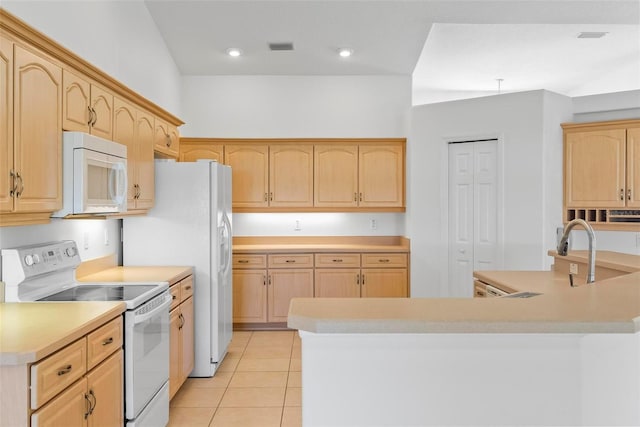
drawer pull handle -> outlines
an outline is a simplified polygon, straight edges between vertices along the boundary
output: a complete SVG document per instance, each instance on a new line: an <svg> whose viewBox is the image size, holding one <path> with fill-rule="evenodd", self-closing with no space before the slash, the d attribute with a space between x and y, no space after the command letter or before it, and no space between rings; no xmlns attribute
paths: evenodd
<svg viewBox="0 0 640 427"><path fill-rule="evenodd" d="M332 262L340 263L343 262L343 259L333 259Z"/></svg>
<svg viewBox="0 0 640 427"><path fill-rule="evenodd" d="M243 259L236 261L240 264L248 264L249 262L250 261L246 259Z"/></svg>
<svg viewBox="0 0 640 427"><path fill-rule="evenodd" d="M379 259L379 262L383 263L387 263L391 261L388 259Z"/></svg>
<svg viewBox="0 0 640 427"><path fill-rule="evenodd" d="M289 259L284 262L289 263L294 263L297 261L295 260L289 260Z"/></svg>
<svg viewBox="0 0 640 427"><path fill-rule="evenodd" d="M60 376L64 375L68 373L72 370L72 365L69 364L60 369L57 373L58 376Z"/></svg>
<svg viewBox="0 0 640 427"><path fill-rule="evenodd" d="M186 285L185 290L189 290L193 287L190 286L187 286Z"/></svg>
<svg viewBox="0 0 640 427"><path fill-rule="evenodd" d="M177 298L177 296L176 295L172 295L172 300L176 300Z"/></svg>
<svg viewBox="0 0 640 427"><path fill-rule="evenodd" d="M102 342L103 347L104 346L105 346L113 343L114 341L113 337L110 337L106 339Z"/></svg>

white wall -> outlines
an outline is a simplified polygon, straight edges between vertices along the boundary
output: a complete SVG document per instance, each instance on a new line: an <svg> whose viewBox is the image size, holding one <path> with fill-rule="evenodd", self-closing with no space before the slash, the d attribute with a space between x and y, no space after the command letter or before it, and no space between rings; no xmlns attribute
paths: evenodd
<svg viewBox="0 0 640 427"><path fill-rule="evenodd" d="M188 137L265 138L328 137L406 137L406 117L411 105L411 76L184 76L182 82L182 103L183 118L187 124L181 128L181 134Z"/></svg>
<svg viewBox="0 0 640 427"><path fill-rule="evenodd" d="M498 136L504 172L501 184L504 197L502 230L498 232L504 238L503 269L538 270L548 268L551 262L546 254L547 250L555 245L555 228L561 225L561 205L562 135L559 124L572 118L570 98L544 91L531 91L418 106L412 109L408 146L408 200L407 231L412 244L411 278L412 296L451 296L447 281L448 224L447 141L492 136Z"/></svg>
<svg viewBox="0 0 640 427"><path fill-rule="evenodd" d="M121 221L113 219L109 220L74 220L52 219L50 224L14 227L0 227L0 248L8 248L59 240L75 240L78 246L80 257L84 261L113 254L119 254L121 246L120 236L121 232Z"/></svg>
<svg viewBox="0 0 640 427"><path fill-rule="evenodd" d="M256 214L233 214L234 236L325 236L329 235L338 236L392 236L405 235L404 215L391 213L288 213ZM375 220L375 229L371 224L371 220ZM300 229L296 230L297 223Z"/></svg>
<svg viewBox="0 0 640 427"><path fill-rule="evenodd" d="M411 77L396 76L184 76L182 85L183 119L188 123L180 129L183 136L196 137L256 138L381 137L406 137L406 120L411 104ZM258 235L404 235L404 214L321 214L300 213L296 214L234 214L234 235ZM302 230L294 231L295 219L301 220ZM370 219L378 218L376 230L370 228Z"/></svg>
<svg viewBox="0 0 640 427"><path fill-rule="evenodd" d="M146 98L175 115L180 116L180 73L143 1L30 1L2 0L1 6L24 21Z"/></svg>

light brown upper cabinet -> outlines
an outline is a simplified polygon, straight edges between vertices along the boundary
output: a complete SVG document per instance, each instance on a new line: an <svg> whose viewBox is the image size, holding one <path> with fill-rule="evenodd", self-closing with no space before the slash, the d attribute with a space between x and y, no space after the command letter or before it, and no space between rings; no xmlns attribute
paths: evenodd
<svg viewBox="0 0 640 427"><path fill-rule="evenodd" d="M1 171L3 188L0 194L3 213L34 213L51 212L61 208L62 198L62 161L61 157L62 141L62 70L45 54L34 49L29 49L2 38L0 44L1 48L0 61L2 84L2 101L1 114L2 122L1 139L2 156ZM8 215L1 217L2 225L28 223L29 218L23 216L17 223ZM11 57L15 60L11 68ZM10 122L13 118L13 129Z"/></svg>
<svg viewBox="0 0 640 427"><path fill-rule="evenodd" d="M225 145L224 149L225 163L232 167L232 202L234 208L263 208L268 206L269 202L269 146L265 144L244 144L240 145Z"/></svg>
<svg viewBox="0 0 640 427"><path fill-rule="evenodd" d="M233 204L234 208L296 208L313 206L313 145L292 145L239 144L237 145L225 145L225 164L230 165L232 170Z"/></svg>
<svg viewBox="0 0 640 427"><path fill-rule="evenodd" d="M201 159L205 159L214 160L220 163L224 163L224 147L222 144L215 142L210 142L210 140L201 138L180 138L179 157L179 161L186 162L192 162Z"/></svg>
<svg viewBox="0 0 640 427"><path fill-rule="evenodd" d="M315 145L314 194L314 206L329 208L404 208L404 146L400 144L379 145L381 144L337 145Z"/></svg>
<svg viewBox="0 0 640 427"><path fill-rule="evenodd" d="M626 202L625 185L625 167L626 129L615 129L613 130L598 130L570 133L566 135L565 154L565 160L566 164L565 177L566 203L568 207L624 207Z"/></svg>
<svg viewBox="0 0 640 427"><path fill-rule="evenodd" d="M79 131L89 133L111 141L113 135L113 94L97 85L91 83L87 80L70 71L65 69L63 73L63 129L69 131Z"/></svg>
<svg viewBox="0 0 640 427"><path fill-rule="evenodd" d="M640 126L638 127L627 129L627 151L626 155L627 161L627 206L632 207L640 207Z"/></svg>
<svg viewBox="0 0 640 427"><path fill-rule="evenodd" d="M634 208L640 207L640 120L621 121L575 124L563 124L564 134L564 192L565 222L577 218L584 219L601 228L630 229L637 229L640 216Z"/></svg>
<svg viewBox="0 0 640 427"><path fill-rule="evenodd" d="M270 145L269 150L269 206L274 207L290 208L313 207L313 145L299 145Z"/></svg>
<svg viewBox="0 0 640 427"><path fill-rule="evenodd" d="M354 208L358 206L358 145L314 145L314 205L318 207L341 208Z"/></svg>
<svg viewBox="0 0 640 427"><path fill-rule="evenodd" d="M14 203L14 189L13 177L9 174L13 169L13 144L13 43L0 35L0 212L12 212Z"/></svg>
<svg viewBox="0 0 640 427"><path fill-rule="evenodd" d="M179 144L180 140L178 131L176 126L171 125L165 121L156 117L155 122L154 149L156 153L158 153L163 157L167 157L177 159L179 154Z"/></svg>
<svg viewBox="0 0 640 427"><path fill-rule="evenodd" d="M180 161L194 161L198 159L213 159L232 166L233 207L236 212L298 212L385 211L402 212L405 208L405 139L229 139L207 138L181 138Z"/></svg>
<svg viewBox="0 0 640 427"><path fill-rule="evenodd" d="M358 199L359 207L404 207L404 146L398 145L359 145L359 188Z"/></svg>
<svg viewBox="0 0 640 427"><path fill-rule="evenodd" d="M137 109L131 104L116 97L114 101L114 131L113 140L127 146L128 197L127 204L127 210L144 210L152 207L154 200L154 168L153 163L154 157L153 153L154 141L154 117L150 114Z"/></svg>
<svg viewBox="0 0 640 427"><path fill-rule="evenodd" d="M179 138L177 128L184 122L118 82L110 76L41 33L0 7L0 227L49 223L51 214L62 207L62 130L85 132L127 145L129 164L129 209L137 209L140 214L152 206L154 198L153 156L156 120L164 125L162 135L169 135L170 147L175 147Z"/></svg>

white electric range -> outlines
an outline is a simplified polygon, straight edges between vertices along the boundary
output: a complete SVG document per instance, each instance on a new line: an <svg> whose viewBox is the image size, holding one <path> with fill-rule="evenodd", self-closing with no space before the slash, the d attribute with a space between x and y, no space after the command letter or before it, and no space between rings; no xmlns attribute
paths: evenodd
<svg viewBox="0 0 640 427"><path fill-rule="evenodd" d="M124 350L125 368L124 373L125 419L127 427L154 427L168 424L169 397L168 390L169 368L169 308L171 300L167 282L121 283L85 283L76 281L76 269L81 262L75 241L67 240L26 246L2 250L2 279L5 283L5 301L10 302L31 302L38 301L50 303L57 301L123 301L127 307L124 316Z"/></svg>

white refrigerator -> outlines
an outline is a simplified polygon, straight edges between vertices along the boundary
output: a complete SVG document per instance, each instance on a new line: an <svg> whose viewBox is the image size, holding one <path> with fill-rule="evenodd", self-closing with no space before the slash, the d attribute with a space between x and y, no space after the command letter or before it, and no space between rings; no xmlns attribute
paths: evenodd
<svg viewBox="0 0 640 427"><path fill-rule="evenodd" d="M155 205L146 216L125 218L123 222L123 264L127 266L158 265L177 265L194 266L195 366L190 377L210 377L214 375L226 353L232 334L232 273L231 269L232 247L231 182L231 168L213 161L177 162L170 160L155 160Z"/></svg>

